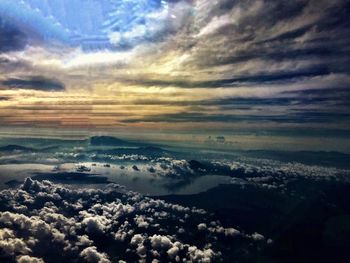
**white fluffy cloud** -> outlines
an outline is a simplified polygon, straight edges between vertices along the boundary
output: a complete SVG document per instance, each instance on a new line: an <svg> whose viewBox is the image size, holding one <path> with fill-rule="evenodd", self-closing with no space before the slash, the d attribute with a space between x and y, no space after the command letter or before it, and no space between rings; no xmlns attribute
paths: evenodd
<svg viewBox="0 0 350 263"><path fill-rule="evenodd" d="M20 256L17 258L17 262L20 263L44 263L44 261L43 260L39 258L33 257L26 255L22 256Z"/></svg>
<svg viewBox="0 0 350 263"><path fill-rule="evenodd" d="M88 247L83 250L80 254L80 256L84 258L88 263L110 263L110 261L105 253L102 253L98 252L96 247L94 246L90 247Z"/></svg>
<svg viewBox="0 0 350 263"><path fill-rule="evenodd" d="M264 242L262 235L255 233L251 235L245 234L233 228L225 228L217 221L213 221L213 216L200 209L185 207L160 200L144 197L137 193L128 191L116 185L111 185L104 190L87 189L83 190L73 190L45 181L41 182L27 179L19 189L0 191L1 206L0 215L0 256L4 258L9 262L33 263L70 261L75 262L85 261L94 263L127 262L150 260L154 262L215 262L223 256L223 241L228 238L233 239L238 235L242 239L253 242L257 246L261 246ZM243 249L243 243L236 248Z"/></svg>

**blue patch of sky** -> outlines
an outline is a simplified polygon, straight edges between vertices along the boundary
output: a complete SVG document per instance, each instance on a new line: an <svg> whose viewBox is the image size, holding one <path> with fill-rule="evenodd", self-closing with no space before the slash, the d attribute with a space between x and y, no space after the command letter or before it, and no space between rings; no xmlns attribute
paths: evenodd
<svg viewBox="0 0 350 263"><path fill-rule="evenodd" d="M124 44L133 45L137 44L150 37L153 32L146 27L154 25L154 21L149 21L156 19L163 19L156 16L151 18L149 14L160 13L167 10L167 2L159 0L52 0L26 0L16 1L2 0L0 3L0 16L35 31L46 42L55 41L75 46L79 46L91 48L107 48ZM111 33L121 33L120 41L111 41ZM124 34L128 32L135 32L136 29L139 34ZM144 30L137 29L144 27Z"/></svg>

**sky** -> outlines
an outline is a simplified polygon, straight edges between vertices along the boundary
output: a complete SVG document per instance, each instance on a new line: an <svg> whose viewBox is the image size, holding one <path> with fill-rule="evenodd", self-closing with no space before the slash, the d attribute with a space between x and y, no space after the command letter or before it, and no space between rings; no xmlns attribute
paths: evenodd
<svg viewBox="0 0 350 263"><path fill-rule="evenodd" d="M150 130L179 132L208 131L224 132L267 131L302 133L309 131L317 135L346 136L350 128L349 98L350 68L350 21L348 17L350 6L346 0L241 1L225 0L210 1L206 0L45 0L1 0L0 5L0 128L26 128L30 127L79 130L90 129L125 129L138 132Z"/></svg>

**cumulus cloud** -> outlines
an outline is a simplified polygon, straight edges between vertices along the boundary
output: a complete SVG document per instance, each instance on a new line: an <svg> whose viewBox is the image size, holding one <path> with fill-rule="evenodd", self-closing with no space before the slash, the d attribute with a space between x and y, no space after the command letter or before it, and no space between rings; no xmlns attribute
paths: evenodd
<svg viewBox="0 0 350 263"><path fill-rule="evenodd" d="M17 238L12 230L7 228L5 228L0 230L0 246L2 250L5 255L9 255L11 256L17 254L26 254L31 252L31 250L23 239Z"/></svg>
<svg viewBox="0 0 350 263"><path fill-rule="evenodd" d="M26 255L22 256L17 257L17 263L44 263L44 261L43 260L39 258L33 257Z"/></svg>
<svg viewBox="0 0 350 263"><path fill-rule="evenodd" d="M128 191L115 185L110 185L104 190L87 189L83 190L72 190L48 181L39 182L28 178L20 188L0 192L1 209L0 216L0 256L10 262L28 262L33 263L70 261L71 262L91 262L96 263L121 262L134 262L140 260L159 262L215 262L224 258L225 248L231 251L250 249L252 243L258 247L263 245L261 235L256 233L250 235L231 228L225 228L218 222L213 223L213 216L200 209L186 207L143 196L137 193ZM238 236L247 242L238 243L234 249L222 246L227 238L234 240ZM204 239L186 238L201 235Z"/></svg>
<svg viewBox="0 0 350 263"><path fill-rule="evenodd" d="M110 261L107 256L106 254L98 252L96 247L92 246L94 247L88 247L83 250L80 254L80 256L84 258L87 261L85 262L94 263L110 263Z"/></svg>

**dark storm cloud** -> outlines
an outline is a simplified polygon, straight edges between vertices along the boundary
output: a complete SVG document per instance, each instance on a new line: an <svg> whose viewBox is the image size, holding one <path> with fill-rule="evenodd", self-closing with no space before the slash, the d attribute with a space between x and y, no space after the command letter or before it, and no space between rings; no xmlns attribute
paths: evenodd
<svg viewBox="0 0 350 263"><path fill-rule="evenodd" d="M56 79L52 79L40 76L30 76L32 77L16 78L9 78L0 82L0 84L10 89L29 89L33 90L52 91L63 91L65 90L65 86L63 83Z"/></svg>

